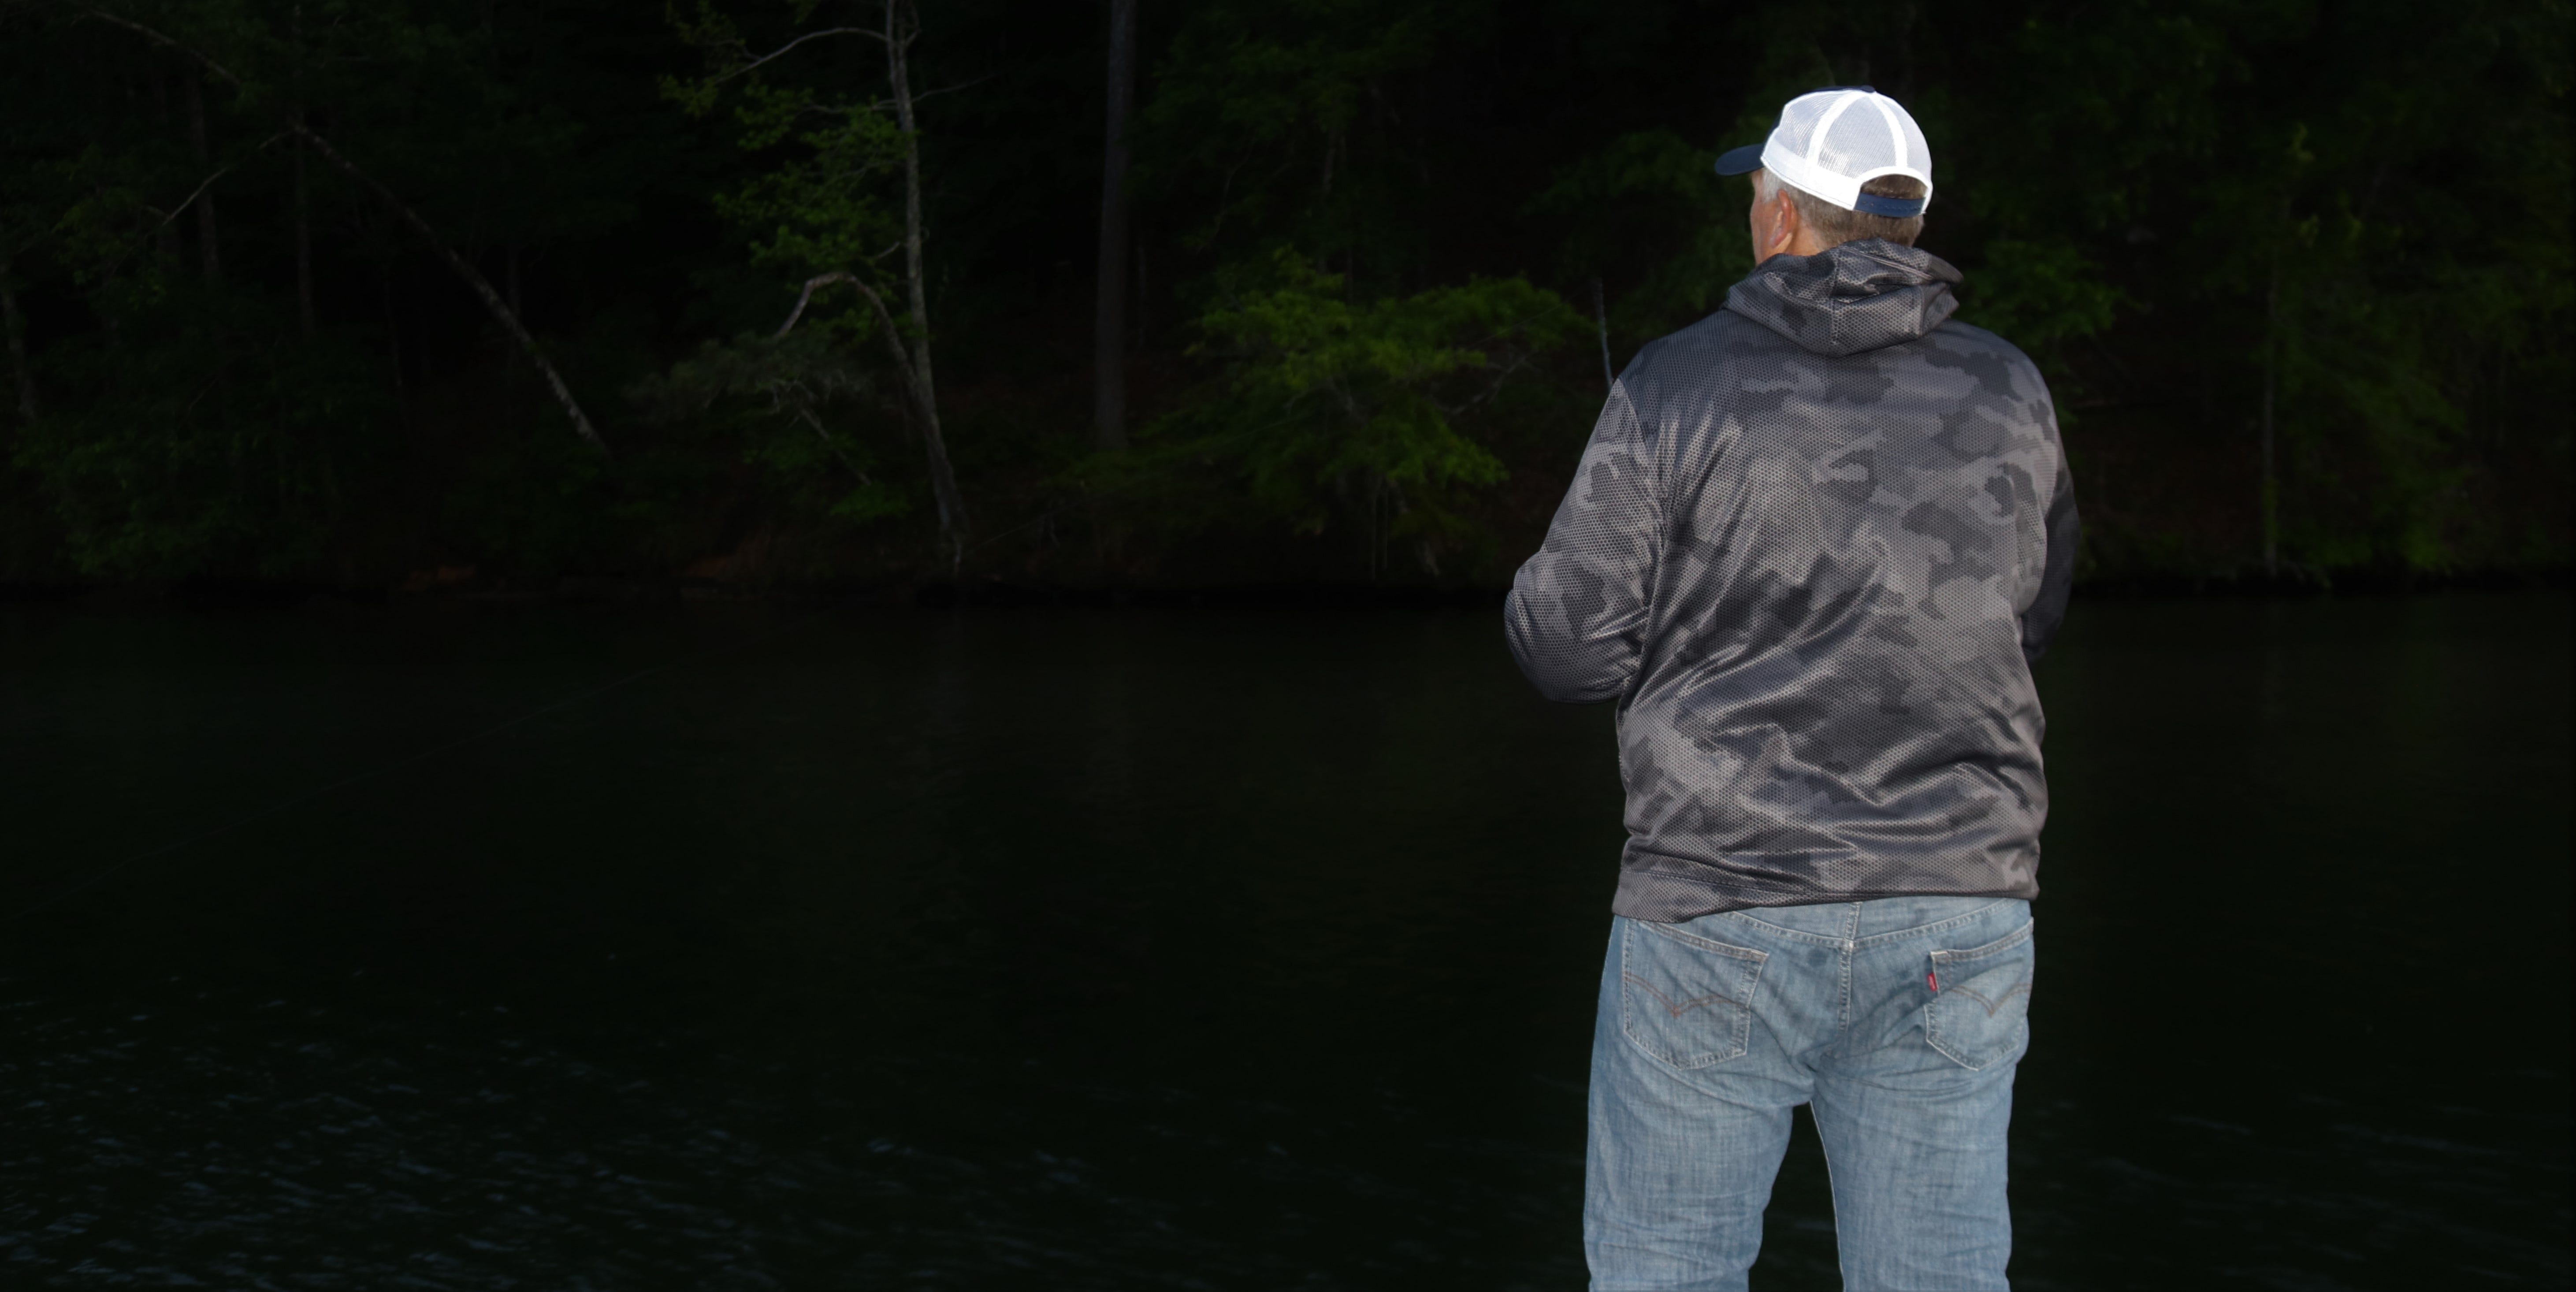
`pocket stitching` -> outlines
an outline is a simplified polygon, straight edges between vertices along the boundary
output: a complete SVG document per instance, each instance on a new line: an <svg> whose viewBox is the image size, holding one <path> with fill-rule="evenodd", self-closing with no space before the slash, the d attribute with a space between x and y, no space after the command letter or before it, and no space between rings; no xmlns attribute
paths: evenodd
<svg viewBox="0 0 2576 1292"><path fill-rule="evenodd" d="M2025 920L2021 926L1997 940L1979 947L1962 950L1935 949L1931 954L1937 963L1957 961L1973 961L2010 950L2029 939L2035 928L2035 918Z"/></svg>
<svg viewBox="0 0 2576 1292"><path fill-rule="evenodd" d="M1621 1033L1624 1040L1643 1055L1678 1071L1693 1071L1738 1058L1748 1053L1752 1018L1751 996L1758 988L1759 976L1768 957L1766 952L1707 941L1652 922L1630 920L1622 935ZM1692 998L1676 1011L1669 996L1625 966L1638 925L1688 946L1717 952L1738 963L1729 972L1741 974L1745 1000L1718 993ZM1724 1000L1736 1009L1732 1027L1728 1029L1724 1044L1706 1053L1677 1057L1639 1033L1635 995L1629 989L1631 984L1653 995L1673 1019L1679 1019L1691 1005L1713 999Z"/></svg>
<svg viewBox="0 0 2576 1292"><path fill-rule="evenodd" d="M2017 995L2030 995L2033 984L2026 978L2005 992L2000 999L1991 1000L1970 988L1955 987L1948 990L1967 996L1985 1005L1988 1019L1994 1017L2004 1005Z"/></svg>
<svg viewBox="0 0 2576 1292"><path fill-rule="evenodd" d="M1710 993L1676 1003L1671 997L1634 973L1622 970L1623 982L1632 983L1653 995L1663 1006L1669 1016L1677 1019L1691 1009L1705 1007L1710 1001L1721 1001L1732 1005L1743 1006L1747 1003L1719 993Z"/></svg>
<svg viewBox="0 0 2576 1292"><path fill-rule="evenodd" d="M1647 921L1637 921L1654 933L1699 949L1754 962L1757 966L1767 962L1768 953L1757 949L1737 947L1700 937L1669 926Z"/></svg>
<svg viewBox="0 0 2576 1292"><path fill-rule="evenodd" d="M2035 975L2028 975L1994 1000L1966 986L1940 986L1924 1007L1926 1040L1936 1051L1971 1071L1981 1071L1997 1062L2013 1046L2006 1046L1982 1062L1974 1062L1953 1048L1959 1038L1943 1036L1939 1004L1941 996L1965 996L1983 1005L1990 1020L2016 996L2031 997ZM1964 950L1936 949L1930 954L1936 976L1953 964L1972 964L2016 949L2032 938L2036 925L2033 918L1994 942Z"/></svg>

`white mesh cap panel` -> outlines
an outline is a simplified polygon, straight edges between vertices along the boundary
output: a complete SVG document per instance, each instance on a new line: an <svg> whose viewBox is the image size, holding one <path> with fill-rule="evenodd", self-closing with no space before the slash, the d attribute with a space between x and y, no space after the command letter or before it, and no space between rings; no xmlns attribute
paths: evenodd
<svg viewBox="0 0 2576 1292"><path fill-rule="evenodd" d="M1762 151L1762 164L1781 181L1845 209L1856 209L1862 185L1884 175L1905 175L1925 184L1927 203L1932 184L1930 150L1917 122L1893 99L1868 89L1835 89L1806 94L1790 101Z"/></svg>

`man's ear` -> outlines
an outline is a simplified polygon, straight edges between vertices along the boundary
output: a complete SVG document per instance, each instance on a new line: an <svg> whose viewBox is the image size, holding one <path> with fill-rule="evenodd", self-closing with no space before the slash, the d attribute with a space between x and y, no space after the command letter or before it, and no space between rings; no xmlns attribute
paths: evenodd
<svg viewBox="0 0 2576 1292"><path fill-rule="evenodd" d="M1802 216L1798 204L1791 200L1785 188L1775 188L1770 199L1775 242L1770 250L1777 254L1785 254L1798 243L1803 227Z"/></svg>
<svg viewBox="0 0 2576 1292"><path fill-rule="evenodd" d="M1775 189L1768 198L1764 198L1757 182L1754 203L1755 219L1751 222L1756 244L1750 249L1757 264L1786 245L1781 221L1783 202L1781 193Z"/></svg>

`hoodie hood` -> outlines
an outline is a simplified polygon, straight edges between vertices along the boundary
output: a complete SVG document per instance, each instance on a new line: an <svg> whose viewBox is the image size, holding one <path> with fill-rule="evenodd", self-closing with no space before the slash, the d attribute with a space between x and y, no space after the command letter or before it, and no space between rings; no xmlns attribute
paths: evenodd
<svg viewBox="0 0 2576 1292"><path fill-rule="evenodd" d="M1961 272L1939 257L1879 238L1838 245L1814 256L1774 256L1730 289L1723 308L1749 319L1816 354L1839 358L1918 339L1935 329L1958 308L1952 287L1961 281Z"/></svg>

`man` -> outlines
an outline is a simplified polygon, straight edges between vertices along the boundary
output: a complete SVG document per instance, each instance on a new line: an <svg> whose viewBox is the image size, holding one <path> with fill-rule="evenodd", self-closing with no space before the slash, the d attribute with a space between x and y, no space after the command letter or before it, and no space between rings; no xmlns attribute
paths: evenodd
<svg viewBox="0 0 2576 1292"><path fill-rule="evenodd" d="M1585 1226L1595 1289L1744 1289L1796 1104L1810 1103L1831 1171L1845 1287L1896 1290L2004 1288L2010 1242L2005 1150L2014 1069L2025 1049L2034 949L2029 912L2045 808L2041 713L2030 672L2063 616L2078 527L2050 397L2029 359L1993 334L1954 321L1956 269L1913 246L1932 187L1928 144L1898 103L1865 87L1822 90L1790 101L1766 143L1721 156L1720 174L1752 173L1754 270L1709 318L1645 347L1617 381L1543 547L1518 573L1506 612L1511 645L1525 673L1549 699L1617 702L1628 831L1594 1037Z"/></svg>

